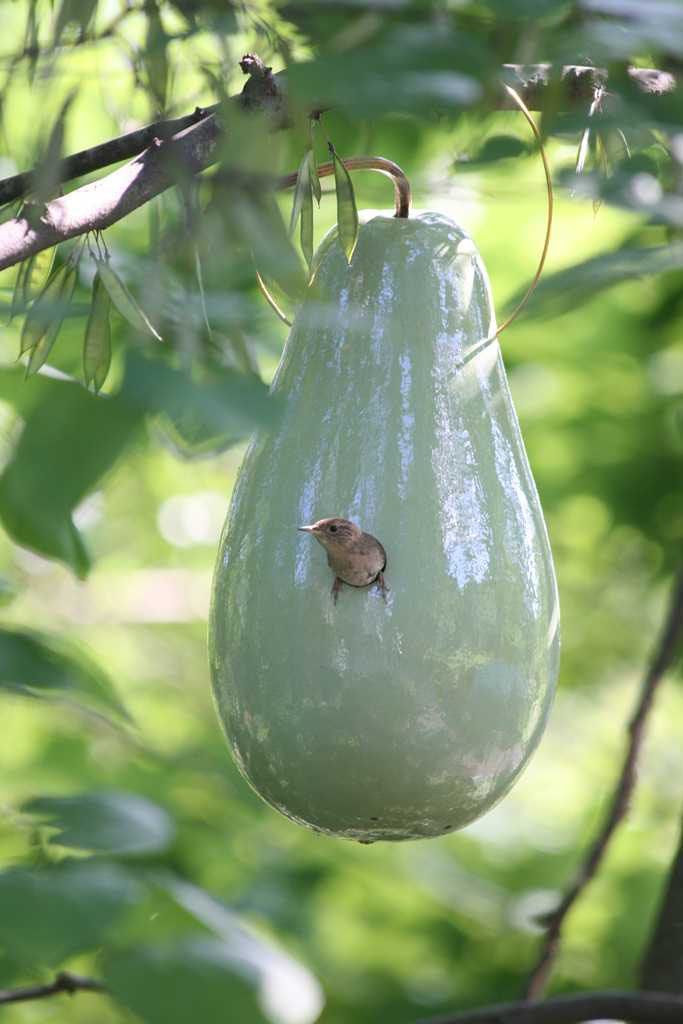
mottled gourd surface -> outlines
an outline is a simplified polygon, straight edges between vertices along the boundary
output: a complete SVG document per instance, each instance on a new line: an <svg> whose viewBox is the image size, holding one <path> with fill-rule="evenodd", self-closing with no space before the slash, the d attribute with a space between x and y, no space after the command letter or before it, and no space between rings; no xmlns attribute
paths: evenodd
<svg viewBox="0 0 683 1024"><path fill-rule="evenodd" d="M317 254L315 277L290 333L273 387L287 402L279 430L254 440L242 466L221 542L214 583L210 629L211 666L216 704L237 765L257 792L283 815L319 831L363 841L435 837L470 823L505 795L539 743L551 702L558 668L559 614L557 591L545 524L514 411L497 341L485 343L496 328L489 283L476 247L461 228L432 212L402 220L378 215L363 225L350 268L334 231L325 238ZM350 519L380 539L388 554L386 603L378 588L342 588L336 606L329 592L334 579L322 547L297 527L331 515Z"/></svg>

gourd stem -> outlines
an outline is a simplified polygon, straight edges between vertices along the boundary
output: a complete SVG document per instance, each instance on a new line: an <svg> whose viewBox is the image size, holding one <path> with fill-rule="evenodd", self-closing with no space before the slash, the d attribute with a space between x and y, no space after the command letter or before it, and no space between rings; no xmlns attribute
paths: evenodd
<svg viewBox="0 0 683 1024"><path fill-rule="evenodd" d="M528 122L538 144L546 182L547 198L547 212L545 237L538 265L532 280L521 300L501 325L497 327L493 334L480 343L472 355L476 354L497 339L501 333L511 325L526 305L537 285L544 268L552 233L554 197L551 171L540 131L523 100L513 88L503 82L503 87ZM393 179L395 195L395 218L408 218L411 198L410 182L402 169L395 163L387 158L371 156L346 158L343 163L347 170L375 170ZM260 290L280 319L291 327L290 322L268 290L263 280L257 275ZM293 173L280 178L276 188L282 190L295 187L299 174ZM322 178L334 174L334 162L328 162L318 166L318 176Z"/></svg>
<svg viewBox="0 0 683 1024"><path fill-rule="evenodd" d="M342 161L348 171L361 170L374 170L392 179L394 186L395 210L395 218L408 218L411 199L411 189L409 180L402 169L394 162L386 158L377 156L360 156L346 159ZM277 188L281 190L294 187L297 180L297 172L280 178ZM318 174L320 178L332 175L334 171L334 165L332 161L318 165Z"/></svg>

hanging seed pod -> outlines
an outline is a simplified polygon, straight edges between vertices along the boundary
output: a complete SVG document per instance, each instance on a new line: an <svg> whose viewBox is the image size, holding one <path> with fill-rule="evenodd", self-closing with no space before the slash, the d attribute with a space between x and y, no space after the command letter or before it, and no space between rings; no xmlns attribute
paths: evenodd
<svg viewBox="0 0 683 1024"><path fill-rule="evenodd" d="M93 280L91 306L85 334L83 350L83 368L85 385L98 393L106 380L111 361L111 340L110 317L111 300L98 272Z"/></svg>
<svg viewBox="0 0 683 1024"><path fill-rule="evenodd" d="M57 246L44 250L30 258L23 284L23 299L24 305L28 305L43 289L49 278L53 268Z"/></svg>
<svg viewBox="0 0 683 1024"><path fill-rule="evenodd" d="M106 260L97 260L98 274L113 304L121 315L140 333L150 335L158 341L163 340L137 301L124 283Z"/></svg>
<svg viewBox="0 0 683 1024"><path fill-rule="evenodd" d="M337 205L338 234L348 262L350 263L357 243L359 228L359 220L353 185L348 171L344 164L339 158L331 142L329 148L333 159Z"/></svg>
<svg viewBox="0 0 683 1024"><path fill-rule="evenodd" d="M20 342L20 356L29 353L27 376L33 375L45 363L56 340L72 298L76 283L76 264L70 259L55 271L27 313L23 327Z"/></svg>

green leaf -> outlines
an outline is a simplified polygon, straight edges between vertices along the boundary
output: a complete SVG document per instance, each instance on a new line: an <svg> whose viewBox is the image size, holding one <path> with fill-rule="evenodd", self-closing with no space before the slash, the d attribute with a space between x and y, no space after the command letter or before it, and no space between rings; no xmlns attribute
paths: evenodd
<svg viewBox="0 0 683 1024"><path fill-rule="evenodd" d="M25 283L30 267L30 260L24 260L19 266L15 280L12 296L9 318L10 323L19 312L24 308L25 302L24 298L25 290Z"/></svg>
<svg viewBox="0 0 683 1024"><path fill-rule="evenodd" d="M301 209L300 240L301 248L310 273L313 256L313 192L312 181L310 171L310 164L311 154L309 150L309 172L306 177L306 189L303 197Z"/></svg>
<svg viewBox="0 0 683 1024"><path fill-rule="evenodd" d="M45 819L45 823L59 829L59 834L51 837L50 842L57 845L118 855L125 854L141 855L156 854L167 850L174 836L174 825L165 811L144 798L129 793L117 792L94 792L70 797L43 797L30 800L21 807L22 811Z"/></svg>
<svg viewBox="0 0 683 1024"><path fill-rule="evenodd" d="M158 341L163 340L125 284L106 260L97 260L98 274L109 295L112 302L119 312L139 333L151 335Z"/></svg>
<svg viewBox="0 0 683 1024"><path fill-rule="evenodd" d="M0 630L0 688L23 696L47 698L67 696L99 711L112 712L124 719L131 719L119 699L109 678L80 652L59 639L51 638L39 633L5 628Z"/></svg>
<svg viewBox="0 0 683 1024"><path fill-rule="evenodd" d="M0 396L21 407L25 425L0 478L0 519L8 533L16 542L70 566L78 576L85 577L89 568L89 559L82 540L72 521L73 511L132 440L141 425L144 411L127 403L120 397L96 398L77 383L36 376L21 387L16 370L0 370Z"/></svg>
<svg viewBox="0 0 683 1024"><path fill-rule="evenodd" d="M591 128L587 127L584 131L581 138L577 152L577 156L575 168L575 174L580 175L584 172L586 161L589 155L591 138Z"/></svg>
<svg viewBox="0 0 683 1024"><path fill-rule="evenodd" d="M21 387L19 370L0 370L0 396L18 407L26 423L0 478L0 519L13 540L47 557L65 562L82 578L89 571L89 555L72 519L76 506L92 490L134 438L146 415L159 418L173 429L183 454L194 455L221 449L248 437L255 428L272 428L277 422L283 406L256 375L227 369L199 370L192 375L161 362L130 352L121 393L103 398L94 396L76 383L37 375Z"/></svg>
<svg viewBox="0 0 683 1024"><path fill-rule="evenodd" d="M86 33L96 9L97 5L96 0L62 0L62 2L56 22L53 39L53 46L58 46L66 27L71 23L77 23L82 35Z"/></svg>
<svg viewBox="0 0 683 1024"><path fill-rule="evenodd" d="M61 328L66 313L71 303L77 280L76 267L71 263L67 263L57 301L53 306L53 317L46 331L31 349L27 369L27 376L36 373L47 360ZM28 320L31 316L35 306L31 306L27 315Z"/></svg>
<svg viewBox="0 0 683 1024"><path fill-rule="evenodd" d="M28 82L32 85L34 81L36 68L40 51L38 36L37 0L29 0L24 38L25 49L29 55L28 72Z"/></svg>
<svg viewBox="0 0 683 1024"><path fill-rule="evenodd" d="M598 293L616 284L648 275L654 275L683 269L683 243L675 242L669 245L648 248L624 249L597 256L545 277L541 280L527 309L525 316L550 316L576 309L577 305ZM509 306L513 309L522 296L521 292L510 300Z"/></svg>
<svg viewBox="0 0 683 1024"><path fill-rule="evenodd" d="M54 271L26 315L20 339L20 355L33 351L53 331L55 323L61 326L73 289L69 293L69 286L75 283L75 274L72 262L68 260Z"/></svg>
<svg viewBox="0 0 683 1024"><path fill-rule="evenodd" d="M0 577L0 608L11 604L19 592L19 589L13 581L4 577Z"/></svg>
<svg viewBox="0 0 683 1024"><path fill-rule="evenodd" d="M354 189L349 173L336 152L333 145L329 142L329 147L334 163L335 182L337 205L338 234L348 262L350 264L357 241L359 229L359 221Z"/></svg>
<svg viewBox="0 0 683 1024"><path fill-rule="evenodd" d="M313 1024L323 1008L323 995L316 978L302 965L275 946L255 934L233 913L202 889L165 874L157 878L179 906L213 935L190 936L163 948L146 945L107 958L105 968L107 984L116 999L137 1013L149 1024L184 1024L193 1019L212 1021L222 1019L229 1005L231 1020L242 1022L271 1020L283 1024Z"/></svg>
<svg viewBox="0 0 683 1024"><path fill-rule="evenodd" d="M271 280L267 280L257 270L256 279L258 288L265 300L281 321L291 327L296 311L289 311L289 298L277 284Z"/></svg>
<svg viewBox="0 0 683 1024"><path fill-rule="evenodd" d="M295 229L305 198L310 190L310 167L309 156L310 150L306 150L300 164L298 169L289 227L289 234L292 235Z"/></svg>
<svg viewBox="0 0 683 1024"><path fill-rule="evenodd" d="M242 237L251 249L256 267L263 277L276 283L292 301L299 301L306 291L307 281L300 259L289 237L273 194L251 195L243 192L233 196L229 217L235 222Z"/></svg>
<svg viewBox="0 0 683 1024"><path fill-rule="evenodd" d="M195 243L194 247L195 263L195 270L201 305L202 315L209 339L212 339L213 334L208 314L200 253L199 246Z"/></svg>
<svg viewBox="0 0 683 1024"><path fill-rule="evenodd" d="M258 377L258 365L251 351L246 337L237 324L231 326L228 337L228 341L232 355L239 370L248 374Z"/></svg>
<svg viewBox="0 0 683 1024"><path fill-rule="evenodd" d="M32 187L32 193L35 198L35 202L28 203L24 208L27 219L38 218L42 212L43 204L52 198L60 183L60 166L63 153L63 146L66 122L69 110L77 95L77 88L73 88L63 101L54 123L42 158L33 172Z"/></svg>
<svg viewBox="0 0 683 1024"><path fill-rule="evenodd" d="M318 166L314 148L310 148L310 175L313 193L318 206L320 206L322 195L322 188L318 171Z"/></svg>
<svg viewBox="0 0 683 1024"><path fill-rule="evenodd" d="M163 27L157 5L149 2L146 7L147 17L147 33L145 45L143 51L143 58L149 87L160 109L165 107L169 73L169 69L167 53L167 36Z"/></svg>
<svg viewBox="0 0 683 1024"><path fill-rule="evenodd" d="M483 165L502 160L521 157L529 154L529 146L522 140L514 136L504 135L493 135L487 139L475 154L468 160L457 164L458 171L479 168Z"/></svg>
<svg viewBox="0 0 683 1024"><path fill-rule="evenodd" d="M317 197L317 203L322 194L321 185L318 178L313 151L310 147L304 154L299 167L292 206L292 216L290 220L290 235L294 231L297 221L301 216L301 227L300 236L301 248L309 273L313 255L313 195Z"/></svg>
<svg viewBox="0 0 683 1024"><path fill-rule="evenodd" d="M153 415L159 416L166 427L171 429L180 453L189 456L220 450L248 437L256 428L273 429L282 411L282 404L270 394L268 388L255 374L216 368L192 376L184 371L173 368L158 360L146 359L135 352L128 359L122 394L129 403Z"/></svg>
<svg viewBox="0 0 683 1024"><path fill-rule="evenodd" d="M111 335L109 318L111 303L109 294L103 285L98 271L93 281L91 305L84 341L83 354L83 370L86 387L92 386L95 393L99 392L107 377L111 361Z"/></svg>
<svg viewBox="0 0 683 1024"><path fill-rule="evenodd" d="M57 249L57 245L51 248L43 250L32 257L28 262L27 272L23 284L23 297L24 305L27 305L43 291L52 271Z"/></svg>
<svg viewBox="0 0 683 1024"><path fill-rule="evenodd" d="M141 892L136 882L119 866L85 860L65 862L43 870L10 869L0 874L0 946L7 948L14 960L23 963L32 970L42 966L56 967L68 957L98 947L106 938L120 916L134 906Z"/></svg>
<svg viewBox="0 0 683 1024"><path fill-rule="evenodd" d="M105 960L105 979L107 987L116 1001L135 1013L147 1024L188 1024L192 1021L207 1022L225 1019L243 1024L263 1024L267 1019L259 1008L258 995L249 967L241 963L226 944L214 939L194 937L164 947L140 946L111 954Z"/></svg>
<svg viewBox="0 0 683 1024"><path fill-rule="evenodd" d="M214 934L224 945L227 953L248 972L259 992L260 1006L272 1020L279 1021L286 1017L286 1024L310 1024L317 1019L324 1006L324 997L317 979L306 967L275 945L266 941L221 902L199 887L170 876L164 876L162 880L177 902L200 923ZM296 993L296 1006L292 1005L292 993ZM285 1013L281 1008L286 1006L289 1012Z"/></svg>
<svg viewBox="0 0 683 1024"><path fill-rule="evenodd" d="M494 70L493 51L482 43L481 34L469 33L460 25L443 21L429 23L428 19L409 23L398 20L384 23L381 31L374 32L368 44L352 46L335 51L326 45L313 60L292 62L287 73L287 89L296 104L309 108L314 104L320 108L332 107L351 115L353 119L374 119L384 114L402 111L434 117L435 111L458 109L476 102L482 95L481 81L491 80Z"/></svg>

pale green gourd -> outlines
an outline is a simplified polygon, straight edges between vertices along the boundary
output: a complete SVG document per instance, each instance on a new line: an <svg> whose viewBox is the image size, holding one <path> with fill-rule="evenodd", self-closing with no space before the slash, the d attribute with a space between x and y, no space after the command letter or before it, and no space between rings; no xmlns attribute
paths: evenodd
<svg viewBox="0 0 683 1024"><path fill-rule="evenodd" d="M291 330L273 388L288 399L279 431L254 441L244 461L219 549L211 611L210 648L215 701L237 764L257 793L287 816L320 831L365 841L436 836L465 826L506 794L539 742L551 702L558 668L560 610L548 538L496 341L482 345L496 329L487 275L471 239L446 217L431 213L404 219L378 215L363 226L350 268L333 231L317 252L315 279ZM386 604L378 590L342 588L336 607L329 593L333 578L321 546L295 528L333 514L352 519L381 540L388 554Z"/></svg>

